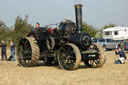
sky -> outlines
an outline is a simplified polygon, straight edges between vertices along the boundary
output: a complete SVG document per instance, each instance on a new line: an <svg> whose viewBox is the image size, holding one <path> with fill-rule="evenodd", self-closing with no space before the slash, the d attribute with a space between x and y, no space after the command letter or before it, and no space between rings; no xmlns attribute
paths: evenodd
<svg viewBox="0 0 128 85"><path fill-rule="evenodd" d="M102 28L104 25L113 24L119 25L128 26L128 0L0 0L0 20L4 21L7 26L9 27L13 27L15 20L17 16L21 16L23 18L27 15L29 16L29 20L28 20L30 24L35 25L36 22L40 22L41 26L44 26L50 24L55 24L61 22L67 16L69 16L71 20L75 21L75 13L74 4L79 4L80 2L83 6L83 21L97 28Z"/></svg>

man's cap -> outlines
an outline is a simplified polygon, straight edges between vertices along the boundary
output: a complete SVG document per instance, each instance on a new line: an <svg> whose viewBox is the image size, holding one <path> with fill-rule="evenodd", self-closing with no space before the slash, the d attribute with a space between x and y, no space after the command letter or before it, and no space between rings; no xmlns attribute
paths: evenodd
<svg viewBox="0 0 128 85"><path fill-rule="evenodd" d="M40 25L38 21L36 24Z"/></svg>

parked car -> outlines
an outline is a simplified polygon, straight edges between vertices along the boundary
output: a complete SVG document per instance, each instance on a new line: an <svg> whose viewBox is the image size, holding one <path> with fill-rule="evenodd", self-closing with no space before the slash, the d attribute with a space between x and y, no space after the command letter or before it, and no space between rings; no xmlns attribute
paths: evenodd
<svg viewBox="0 0 128 85"><path fill-rule="evenodd" d="M97 39L92 39L92 43L97 43Z"/></svg>
<svg viewBox="0 0 128 85"><path fill-rule="evenodd" d="M104 49L105 50L112 49L110 50L115 49L121 46L120 45L119 43L114 41L115 40L109 39L96 39L91 41L94 43L97 43L101 45Z"/></svg>

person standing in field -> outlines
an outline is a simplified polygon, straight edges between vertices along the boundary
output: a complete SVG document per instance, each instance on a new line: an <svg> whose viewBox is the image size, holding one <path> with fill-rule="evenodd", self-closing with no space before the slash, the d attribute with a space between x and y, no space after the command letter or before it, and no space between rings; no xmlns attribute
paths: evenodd
<svg viewBox="0 0 128 85"><path fill-rule="evenodd" d="M1 46L1 60L4 61L4 56L6 61L7 59L6 48L6 44L4 40L2 40L1 43L0 48Z"/></svg>
<svg viewBox="0 0 128 85"><path fill-rule="evenodd" d="M121 45L121 50L124 51L125 41L123 39L120 45Z"/></svg>
<svg viewBox="0 0 128 85"><path fill-rule="evenodd" d="M10 46L11 53L11 57L12 55L11 61L15 61L15 48L14 41L11 40L10 42L11 48Z"/></svg>

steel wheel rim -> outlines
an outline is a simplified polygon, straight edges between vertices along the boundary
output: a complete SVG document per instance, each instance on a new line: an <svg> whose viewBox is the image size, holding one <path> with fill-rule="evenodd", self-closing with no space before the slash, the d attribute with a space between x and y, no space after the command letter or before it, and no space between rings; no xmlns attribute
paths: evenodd
<svg viewBox="0 0 128 85"><path fill-rule="evenodd" d="M81 55L79 49L78 50L77 46L73 45L75 44L68 43L66 44L59 49L58 55L58 59L59 65L60 65L62 69L67 70L74 70L78 68L81 60Z"/></svg>
<svg viewBox="0 0 128 85"><path fill-rule="evenodd" d="M31 46L28 40L26 39L21 39L20 44L19 42L18 53L18 60L20 64L23 64L21 65L27 67L31 66L32 52Z"/></svg>
<svg viewBox="0 0 128 85"><path fill-rule="evenodd" d="M104 57L105 57L103 48L98 44L94 43L95 44L90 45L90 47L93 46L92 50L93 49L94 49L98 51L98 55L100 58L96 60L89 60L83 62L89 67L98 68L96 67L101 67L104 63Z"/></svg>

